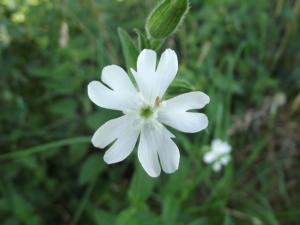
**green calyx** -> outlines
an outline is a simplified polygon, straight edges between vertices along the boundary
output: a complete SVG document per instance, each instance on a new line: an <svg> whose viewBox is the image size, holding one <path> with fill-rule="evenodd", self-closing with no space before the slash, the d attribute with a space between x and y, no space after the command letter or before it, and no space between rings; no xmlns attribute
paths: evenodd
<svg viewBox="0 0 300 225"><path fill-rule="evenodd" d="M152 12L149 16L146 23L146 30L149 36L155 39L163 39L175 32L178 27L181 23L185 15L188 11L189 7L189 0L162 0L158 5Z"/></svg>

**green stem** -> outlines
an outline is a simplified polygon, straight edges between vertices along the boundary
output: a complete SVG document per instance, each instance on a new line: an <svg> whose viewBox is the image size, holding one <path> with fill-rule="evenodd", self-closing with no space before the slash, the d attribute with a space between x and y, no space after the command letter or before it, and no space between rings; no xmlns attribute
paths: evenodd
<svg viewBox="0 0 300 225"><path fill-rule="evenodd" d="M88 199L89 199L95 186L96 180L98 179L94 179L94 181L92 181L86 190L82 199L79 206L76 211L74 216L70 224L71 225L76 225L78 223L83 212L87 203L88 203Z"/></svg>
<svg viewBox="0 0 300 225"><path fill-rule="evenodd" d="M26 157L34 154L43 152L55 149L62 146L69 145L77 144L82 143L87 143L91 140L90 139L89 137L83 137L85 136L81 137L78 137L66 139L61 140L52 142L42 145L32 147L14 152L10 153L7 153L0 155L0 160L15 159L15 158Z"/></svg>

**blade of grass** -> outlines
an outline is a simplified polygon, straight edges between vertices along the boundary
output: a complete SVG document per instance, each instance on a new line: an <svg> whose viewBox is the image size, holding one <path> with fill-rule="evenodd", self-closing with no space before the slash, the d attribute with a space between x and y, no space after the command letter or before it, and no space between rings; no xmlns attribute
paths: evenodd
<svg viewBox="0 0 300 225"><path fill-rule="evenodd" d="M81 216L90 197L95 186L97 179L94 179L94 181L90 183L90 184L86 190L83 196L79 206L78 207L72 220L70 224L71 225L76 225L79 221Z"/></svg>
<svg viewBox="0 0 300 225"><path fill-rule="evenodd" d="M90 137L81 136L83 137L78 137L60 140L37 146L32 147L14 152L0 155L0 160L17 159L15 158L26 157L34 154L41 153L47 151L56 149L62 146L68 145L72 145L82 143L86 143L90 141Z"/></svg>

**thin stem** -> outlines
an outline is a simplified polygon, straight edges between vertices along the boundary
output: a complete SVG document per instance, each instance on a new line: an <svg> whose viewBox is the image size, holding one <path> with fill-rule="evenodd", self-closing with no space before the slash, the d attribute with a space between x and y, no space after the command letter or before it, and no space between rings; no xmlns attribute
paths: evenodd
<svg viewBox="0 0 300 225"><path fill-rule="evenodd" d="M95 178L90 184L86 190L82 199L79 206L76 211L74 216L70 224L71 225L76 225L79 221L82 214L93 190L95 186L96 180Z"/></svg>
<svg viewBox="0 0 300 225"><path fill-rule="evenodd" d="M51 150L53 150L59 147L67 145L70 145L82 143L87 143L91 140L90 139L89 137L82 136L84 137L78 137L60 140L37 146L32 147L14 152L10 153L7 153L0 155L0 160L14 159L17 158L23 157L27 157L34 154L39 153L45 152Z"/></svg>

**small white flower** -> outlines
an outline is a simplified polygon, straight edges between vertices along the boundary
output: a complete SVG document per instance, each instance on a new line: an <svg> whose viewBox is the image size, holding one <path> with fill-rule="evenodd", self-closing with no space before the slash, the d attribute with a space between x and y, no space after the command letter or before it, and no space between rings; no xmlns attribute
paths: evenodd
<svg viewBox="0 0 300 225"><path fill-rule="evenodd" d="M126 158L133 150L139 136L138 155L138 159L145 170L150 176L155 177L160 175L161 169L168 174L178 170L180 155L177 145L171 139L175 137L163 124L174 128L183 132L192 133L200 131L204 129L208 126L208 120L206 115L198 112L188 112L188 110L203 108L210 100L208 96L201 92L191 92L183 94L165 101L161 101L168 87L175 77L178 70L178 62L176 53L172 49L167 49L162 55L158 64L157 63L156 51L145 49L139 54L137 62L137 71L131 69L132 73L137 84L137 89L132 83L127 74L121 67L114 65L106 66L102 72L101 80L105 85L98 81L93 81L88 84L88 95L92 102L101 107L116 110L122 111L124 115L118 118L110 120L100 127L94 134L92 138L92 142L95 147L104 148L113 142L112 146L105 152L104 161L109 164L120 162Z"/></svg>
<svg viewBox="0 0 300 225"><path fill-rule="evenodd" d="M223 141L219 139L216 139L212 141L211 147L211 151L210 151L206 153L205 154L203 159L205 163L210 164L212 164L212 167L215 172L216 172L220 171L221 167L227 164L231 159L230 153L232 148L228 143Z"/></svg>

